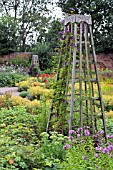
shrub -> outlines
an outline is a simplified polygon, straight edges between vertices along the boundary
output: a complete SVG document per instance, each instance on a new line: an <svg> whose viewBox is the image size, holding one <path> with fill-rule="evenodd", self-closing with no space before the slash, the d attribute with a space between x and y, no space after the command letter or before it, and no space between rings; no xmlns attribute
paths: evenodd
<svg viewBox="0 0 113 170"><path fill-rule="evenodd" d="M38 66L39 65L32 64L29 69L28 72L29 75L34 77L40 74L40 70Z"/></svg>
<svg viewBox="0 0 113 170"><path fill-rule="evenodd" d="M42 95L42 98L47 99L48 99L52 98L53 90L51 89L46 89L40 86L35 86L37 87L31 87L28 89L28 93L34 97L32 98L40 99L41 97Z"/></svg>
<svg viewBox="0 0 113 170"><path fill-rule="evenodd" d="M4 74L0 74L0 87L10 86L9 87L15 86L15 84L19 82L27 79L29 77L26 75L27 76L23 75L22 75L15 73L16 74L12 73L2 73Z"/></svg>
<svg viewBox="0 0 113 170"><path fill-rule="evenodd" d="M12 65L18 66L16 65L23 67L21 66L25 67L29 67L31 63L31 60L29 55L22 54L20 53L21 54L14 56L16 57L11 58L9 62L10 62L11 66Z"/></svg>
<svg viewBox="0 0 113 170"><path fill-rule="evenodd" d="M4 102L3 96L0 96L0 108L5 107L6 107L5 100Z"/></svg>
<svg viewBox="0 0 113 170"><path fill-rule="evenodd" d="M0 113L1 117L0 122L0 169L3 170L1 169L9 170L7 169L14 170L12 169L17 170L23 169L26 170L31 170L36 167L33 165L33 161L35 161L36 157L36 146L38 142L38 131L37 126L38 128L37 120L37 116L31 114L26 111L25 107L12 107L14 108L6 109L1 109Z"/></svg>
<svg viewBox="0 0 113 170"><path fill-rule="evenodd" d="M22 90L26 91L30 86L32 86L33 83L37 81L37 78L32 77L28 79L29 80L18 82L20 83L16 83L16 86L18 86L18 91L24 91Z"/></svg>
<svg viewBox="0 0 113 170"><path fill-rule="evenodd" d="M103 165L104 167L104 169L111 169L111 166L113 169L112 159L113 149L113 145L110 143L109 142L106 146L103 139L103 133L102 131L98 131L96 135L90 136L90 129L87 127L83 127L85 128L78 128L78 130L77 131L71 130L70 133L71 135L69 139L70 139L70 144L69 142L63 146L66 151L66 154L64 159L61 164L60 168L64 170L65 169L67 170L72 169L83 170L87 169L90 170L103 169ZM107 136L111 138L113 135L109 136ZM82 135L84 134L85 136Z"/></svg>
<svg viewBox="0 0 113 170"><path fill-rule="evenodd" d="M0 113L1 117L0 122L0 163L0 169L16 169L32 169L32 162L33 160L31 155L35 150L35 146L38 140L37 138L38 136L37 129L37 125L36 120L37 122L37 117L33 115L32 115L26 111L25 107L12 107L14 108L6 109L1 109Z"/></svg>
<svg viewBox="0 0 113 170"><path fill-rule="evenodd" d="M28 92L26 91L22 91L19 95L23 98L25 98L28 94Z"/></svg>

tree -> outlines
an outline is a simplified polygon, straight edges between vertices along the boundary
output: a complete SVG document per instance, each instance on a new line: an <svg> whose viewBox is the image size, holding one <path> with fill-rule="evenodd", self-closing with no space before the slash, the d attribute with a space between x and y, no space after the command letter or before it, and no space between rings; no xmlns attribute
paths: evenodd
<svg viewBox="0 0 113 170"><path fill-rule="evenodd" d="M58 46L58 36L60 29L61 31L62 26L59 20L60 19L55 19L57 20L53 20L51 23L49 29L48 27L48 31L45 35L45 41L49 44L50 50L51 51L55 51L53 50L57 47L55 46Z"/></svg>
<svg viewBox="0 0 113 170"><path fill-rule="evenodd" d="M106 52L109 51L113 51L113 44L112 46L113 38L113 4L113 0L76 0L66 0L68 1L63 0L59 0L58 5L59 6L61 7L63 12L67 13L71 13L70 10L70 8L73 8L75 14L80 14L84 15L85 14L90 15L92 16L93 26L92 24L93 29L95 44L97 52L102 52L102 51Z"/></svg>
<svg viewBox="0 0 113 170"><path fill-rule="evenodd" d="M1 0L0 5L0 6L3 10L2 11L3 16L4 14L8 16L13 16L14 23L18 21L19 25L18 29L18 33L20 42L20 51L25 51L26 49L26 43L28 43L27 40L29 37L29 36L31 37L30 40L36 38L34 37L34 33L35 31L35 36L39 36L41 31L45 29L48 24L48 22L50 18L47 18L45 15L49 13L49 10L47 6L51 1L49 0Z"/></svg>
<svg viewBox="0 0 113 170"><path fill-rule="evenodd" d="M16 26L11 17L8 17L4 16L6 17L1 17L0 20L0 55L2 55L14 52L18 42L17 43L16 36L16 30L17 24ZM15 40L13 37L14 33L15 35Z"/></svg>

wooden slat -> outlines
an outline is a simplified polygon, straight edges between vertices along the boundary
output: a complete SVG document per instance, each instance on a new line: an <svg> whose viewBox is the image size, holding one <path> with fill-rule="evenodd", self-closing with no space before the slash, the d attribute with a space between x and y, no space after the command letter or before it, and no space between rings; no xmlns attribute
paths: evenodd
<svg viewBox="0 0 113 170"><path fill-rule="evenodd" d="M98 70L97 65L95 65L95 69L96 75L98 82L97 80L98 89L100 100L101 110L102 114L102 118L104 130L105 137L106 139L106 143L108 141L107 136L106 122L105 119L104 107L102 98L102 94L100 86L98 74ZM89 26L91 38L91 44L92 46L94 59L95 63L97 63L96 59L96 55L94 46L94 42L93 38L92 29L91 25Z"/></svg>
<svg viewBox="0 0 113 170"><path fill-rule="evenodd" d="M73 129L72 128L72 122L73 112L74 98L74 85L75 81L74 83L75 76L75 72L76 58L76 54L77 48L76 44L77 40L77 25L75 22L74 27L74 36L75 42L73 56L73 60L72 75L72 82L71 97L70 111L69 124L69 130ZM69 135L70 137L70 134Z"/></svg>
<svg viewBox="0 0 113 170"><path fill-rule="evenodd" d="M89 62L88 50L88 46L87 42L88 38L88 26L85 22L84 27L85 25L85 45L86 57L87 65L86 63L87 67L87 72L88 78L89 90L88 88L89 92L89 94L90 100L92 96L92 90L90 82L90 75ZM91 117L92 129L93 135L95 131L94 121L93 112L92 104L92 100L91 99L90 101L90 107Z"/></svg>

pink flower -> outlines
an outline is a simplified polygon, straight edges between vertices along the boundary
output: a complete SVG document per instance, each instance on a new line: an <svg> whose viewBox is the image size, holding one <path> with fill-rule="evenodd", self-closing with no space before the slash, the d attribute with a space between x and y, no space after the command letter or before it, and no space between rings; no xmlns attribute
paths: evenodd
<svg viewBox="0 0 113 170"><path fill-rule="evenodd" d="M107 149L105 148L103 149L102 150L103 155L105 153L107 153Z"/></svg>
<svg viewBox="0 0 113 170"><path fill-rule="evenodd" d="M98 157L98 153L96 153L95 152L94 157Z"/></svg>
<svg viewBox="0 0 113 170"><path fill-rule="evenodd" d="M70 136L69 139L71 142L75 139L74 138L73 136Z"/></svg>
<svg viewBox="0 0 113 170"><path fill-rule="evenodd" d="M102 135L103 133L103 131L101 130L97 132L99 133L97 134Z"/></svg>
<svg viewBox="0 0 113 170"><path fill-rule="evenodd" d="M65 19L62 19L61 22L63 25L65 21Z"/></svg>
<svg viewBox="0 0 113 170"><path fill-rule="evenodd" d="M82 136L79 134L77 134L77 138L80 138Z"/></svg>
<svg viewBox="0 0 113 170"><path fill-rule="evenodd" d="M69 144L65 144L67 145L63 146L63 150L64 148L65 150L71 147L70 146Z"/></svg>
<svg viewBox="0 0 113 170"><path fill-rule="evenodd" d="M89 136L90 135L90 131L87 129L84 130L84 135L87 136Z"/></svg>
<svg viewBox="0 0 113 170"><path fill-rule="evenodd" d="M96 147L97 152L98 151L102 150L102 147L98 146L99 147Z"/></svg>
<svg viewBox="0 0 113 170"><path fill-rule="evenodd" d="M83 130L82 127L79 127L78 130L78 132L81 132Z"/></svg>
<svg viewBox="0 0 113 170"><path fill-rule="evenodd" d="M74 130L70 130L69 133L70 134L75 134L75 131Z"/></svg>
<svg viewBox="0 0 113 170"><path fill-rule="evenodd" d="M111 157L109 158L112 158L112 154L108 155Z"/></svg>

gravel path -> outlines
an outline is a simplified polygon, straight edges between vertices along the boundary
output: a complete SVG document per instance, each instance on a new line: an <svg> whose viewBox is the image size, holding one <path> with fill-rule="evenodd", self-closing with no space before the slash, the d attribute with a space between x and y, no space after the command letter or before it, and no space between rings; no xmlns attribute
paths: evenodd
<svg viewBox="0 0 113 170"><path fill-rule="evenodd" d="M1 87L0 90L0 94L4 94L6 92L11 92L13 94L11 95L18 96L19 96L18 87Z"/></svg>

